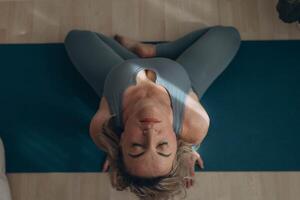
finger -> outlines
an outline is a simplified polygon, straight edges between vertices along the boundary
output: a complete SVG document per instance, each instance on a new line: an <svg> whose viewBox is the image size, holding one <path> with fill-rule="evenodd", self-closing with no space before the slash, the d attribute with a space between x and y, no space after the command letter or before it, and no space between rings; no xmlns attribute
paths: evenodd
<svg viewBox="0 0 300 200"><path fill-rule="evenodd" d="M189 167L190 165L190 176L195 176L195 160L191 160L190 163Z"/></svg>
<svg viewBox="0 0 300 200"><path fill-rule="evenodd" d="M189 184L189 188L193 187L192 186L192 181L194 180L190 179Z"/></svg>
<svg viewBox="0 0 300 200"><path fill-rule="evenodd" d="M194 151L193 154L195 160L199 158L200 158L200 154L198 152Z"/></svg>
<svg viewBox="0 0 300 200"><path fill-rule="evenodd" d="M193 184L193 179L191 177L190 182L189 188L190 187L191 188Z"/></svg>
<svg viewBox="0 0 300 200"><path fill-rule="evenodd" d="M195 171L194 167L192 167L191 172L191 176L195 176Z"/></svg>
<svg viewBox="0 0 300 200"><path fill-rule="evenodd" d="M203 170L204 166L204 163L201 156L200 155L199 153L198 156L197 161L199 165Z"/></svg>
<svg viewBox="0 0 300 200"><path fill-rule="evenodd" d="M110 163L108 159L106 161L106 170L107 172L110 166Z"/></svg>
<svg viewBox="0 0 300 200"><path fill-rule="evenodd" d="M204 168L204 164L202 159L200 158L198 159L197 159L199 166L203 169Z"/></svg>
<svg viewBox="0 0 300 200"><path fill-rule="evenodd" d="M185 178L184 183L185 188L188 188L188 182Z"/></svg>
<svg viewBox="0 0 300 200"><path fill-rule="evenodd" d="M189 182L190 182L188 178L186 181L186 188L189 188Z"/></svg>
<svg viewBox="0 0 300 200"><path fill-rule="evenodd" d="M195 164L194 163L190 165L190 176L193 176L191 177L195 176Z"/></svg>
<svg viewBox="0 0 300 200"><path fill-rule="evenodd" d="M104 172L108 170L109 164L109 160L106 160L103 166L103 170L102 171Z"/></svg>
<svg viewBox="0 0 300 200"><path fill-rule="evenodd" d="M105 172L107 170L105 165L103 165L102 172Z"/></svg>
<svg viewBox="0 0 300 200"><path fill-rule="evenodd" d="M185 178L184 180L184 184L185 188L189 188L190 186L190 179L189 178Z"/></svg>

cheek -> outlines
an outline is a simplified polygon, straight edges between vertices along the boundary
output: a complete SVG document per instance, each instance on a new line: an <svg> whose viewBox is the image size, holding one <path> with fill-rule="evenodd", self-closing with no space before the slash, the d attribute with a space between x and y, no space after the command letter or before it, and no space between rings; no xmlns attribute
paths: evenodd
<svg viewBox="0 0 300 200"><path fill-rule="evenodd" d="M133 137L139 137L137 136L141 135L138 129L133 127L134 128L130 128L126 129L127 130L122 133L123 135L124 133L124 137L132 138Z"/></svg>
<svg viewBox="0 0 300 200"><path fill-rule="evenodd" d="M124 127L124 131L126 131L126 134L131 134L129 135L134 134L135 134L137 133L139 129L137 125L134 121L133 119L128 119L127 123L123 126L126 126Z"/></svg>
<svg viewBox="0 0 300 200"><path fill-rule="evenodd" d="M121 138L123 142L127 143L131 143L133 140L134 138L134 141L140 141L142 140L142 136L139 132L138 130L134 129L128 129L128 131L125 131L121 133Z"/></svg>
<svg viewBox="0 0 300 200"><path fill-rule="evenodd" d="M167 137L171 140L176 140L177 138L176 139L176 134L172 131L171 131L167 133Z"/></svg>
<svg viewBox="0 0 300 200"><path fill-rule="evenodd" d="M171 142L174 149L177 149L177 138L174 132L171 132L173 133L169 135L169 141Z"/></svg>

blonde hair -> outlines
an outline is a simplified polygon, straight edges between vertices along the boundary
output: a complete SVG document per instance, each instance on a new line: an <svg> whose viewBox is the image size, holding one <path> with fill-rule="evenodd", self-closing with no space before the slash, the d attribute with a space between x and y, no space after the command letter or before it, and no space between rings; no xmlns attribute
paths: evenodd
<svg viewBox="0 0 300 200"><path fill-rule="evenodd" d="M112 115L109 119L105 121L103 126L102 131L97 134L97 140L99 145L101 149L107 153L107 157L110 163L110 169L109 173L112 186L120 191L127 189L129 187L131 192L135 193L138 198L143 200L154 199L158 200L174 198L176 196L184 192L183 198L186 198L186 190L185 186L183 182L184 177L192 177L184 159L184 157L192 152L192 144L184 142L181 138L177 138L177 150L175 158L173 162L172 169L168 175L150 178L140 177L131 175L126 169L123 161L122 150L120 146L120 136L113 131L113 119L116 115Z"/></svg>

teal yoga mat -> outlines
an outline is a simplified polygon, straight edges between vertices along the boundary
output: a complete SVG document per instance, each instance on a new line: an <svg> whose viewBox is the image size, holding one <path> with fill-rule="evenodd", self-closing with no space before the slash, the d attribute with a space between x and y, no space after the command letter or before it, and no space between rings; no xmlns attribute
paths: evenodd
<svg viewBox="0 0 300 200"><path fill-rule="evenodd" d="M239 51L226 70L213 83L202 98L201 102L209 114L211 122L208 134L199 150L205 164L205 171L300 171L300 119L299 115L300 107L300 61L299 57L300 45L300 40L288 41L242 41ZM0 44L0 67L0 135L3 140L6 153L6 165L8 173L25 172L100 172L105 156L104 152L96 147L89 136L88 130L90 121L97 109L100 99L84 79L75 69L69 59L62 43L48 43L44 44Z"/></svg>

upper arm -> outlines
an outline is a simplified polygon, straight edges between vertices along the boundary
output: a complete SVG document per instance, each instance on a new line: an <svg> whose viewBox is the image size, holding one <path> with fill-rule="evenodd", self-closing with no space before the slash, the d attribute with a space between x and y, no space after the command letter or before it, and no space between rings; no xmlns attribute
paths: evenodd
<svg viewBox="0 0 300 200"><path fill-rule="evenodd" d="M194 117L194 119L189 121L188 125L187 138L188 138L190 143L197 144L201 143L207 134L209 127L210 123L209 118L207 121L206 117L204 117L197 115L199 116Z"/></svg>
<svg viewBox="0 0 300 200"><path fill-rule="evenodd" d="M192 92L190 92L185 103L185 109L183 121L183 130L181 134L181 137L184 141L195 144L201 143L208 131L209 126L210 122L210 119L207 113L203 107L200 103L198 98L196 94Z"/></svg>
<svg viewBox="0 0 300 200"><path fill-rule="evenodd" d="M93 117L90 123L89 130L90 135L94 140L94 136L101 131L103 123L111 116L109 108L108 103L105 97L103 96L99 104L99 108Z"/></svg>

